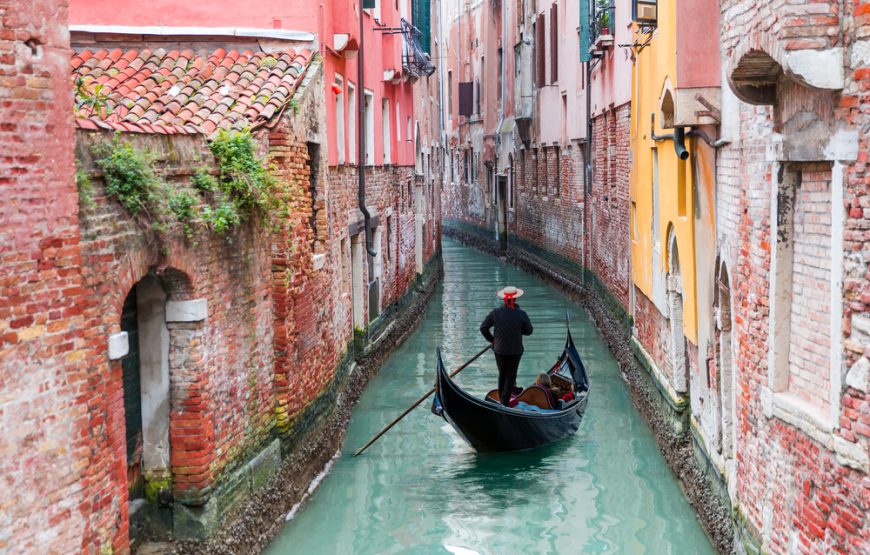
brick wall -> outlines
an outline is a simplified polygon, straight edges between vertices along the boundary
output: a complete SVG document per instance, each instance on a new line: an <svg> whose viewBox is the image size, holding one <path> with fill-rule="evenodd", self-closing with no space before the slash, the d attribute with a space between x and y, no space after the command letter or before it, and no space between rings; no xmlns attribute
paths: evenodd
<svg viewBox="0 0 870 555"><path fill-rule="evenodd" d="M858 553L870 550L870 500L867 485L870 410L866 372L868 367L870 276L867 271L868 211L866 113L859 108L869 102L867 40L859 30L868 24L868 7L852 1L844 4L801 2L749 3L736 0L721 3L721 32L726 74L733 72L741 58L755 48L786 68L788 51L811 49L815 56L831 56L832 64L817 63L805 76L812 83L820 69L830 70L845 61L843 89L831 92L781 79L767 105L750 105L733 99L733 116L722 124L732 144L720 150L718 161L718 237L721 260L731 274L735 370L736 462L731 479L739 509L766 549L772 552L821 553ZM795 257L796 283L809 276L812 293L791 296L793 343L786 349L796 355L806 351L821 358L792 357L794 374L820 378L841 401L825 411L830 398L811 395L793 379L787 389L804 397L802 406L818 408L822 418L830 419L832 430L821 431L810 417L783 404L770 379L769 356L778 356L771 337L771 305L780 301L770 298L772 243L778 240L776 222L771 223L773 210L785 207L771 205L771 188L782 180L780 173L796 163L806 172L807 188L796 204L795 251L808 249ZM825 292L825 270L842 272L842 333L831 334L826 311L837 309L839 303L822 302L839 280L829 280ZM826 219L844 209L842 262L823 266L821 259L838 247L830 238L838 222ZM835 133L854 133L849 152L833 155L826 148ZM814 112L818 133L802 133L799 124L802 112ZM842 367L833 369L824 352L835 348L832 359L844 361ZM828 188L835 201L827 206L821 195ZM797 226L814 225L806 234ZM806 162L825 163L807 167ZM842 200L836 196L841 185Z"/></svg>
<svg viewBox="0 0 870 555"><path fill-rule="evenodd" d="M548 146L535 149L525 149L515 152L514 173L517 177L514 186L515 201L513 214L509 216L509 231L521 239L578 264L582 264L583 146L576 143L565 147Z"/></svg>
<svg viewBox="0 0 870 555"><path fill-rule="evenodd" d="M127 459L121 363L109 360L105 347L108 336L119 331L120 311L128 294L147 274L155 275L170 300L206 299L208 310L204 322L169 322L169 425L172 490L177 502L198 504L206 499L216 480L243 460L242 455L261 445L272 433L275 402L272 379L272 343L271 258L269 237L258 220L224 238L199 227L190 239L174 228L164 239L151 232L148 223L132 218L115 200L104 195L99 172L90 164L90 145L111 139L108 133L79 132L78 144L83 169L92 173L95 186L94 207L83 207L81 223L85 285L98 293L87 306L89 346L89 444L97 455L88 469L103 483L102 497L117 515L118 534L127 540ZM186 188L190 175L212 156L199 136L126 135L138 148L155 154L160 169L175 168L162 177L176 190Z"/></svg>
<svg viewBox="0 0 870 555"><path fill-rule="evenodd" d="M670 343L670 335L671 329L667 318L659 312L652 300L647 297L639 288L635 287L634 335L661 370L669 376L671 372Z"/></svg>
<svg viewBox="0 0 870 555"><path fill-rule="evenodd" d="M74 178L72 108L68 76L69 42L66 26L68 3L64 0L36 0L28 3L0 0L0 167L0 307L0 437L0 473L5 481L0 496L0 552L43 553L52 549L66 553L113 544L113 534L106 522L114 518L109 510L94 518L94 506L102 502L89 466L94 456L85 438L89 429L84 400L90 365L86 357L88 339L79 332L88 325L84 312L88 296L82 282L77 200Z"/></svg>
<svg viewBox="0 0 870 555"><path fill-rule="evenodd" d="M793 207L794 229L793 238L792 298L790 319L789 390L827 412L830 408L830 373L831 217L831 177L829 163L801 166L801 179Z"/></svg>
<svg viewBox="0 0 870 555"><path fill-rule="evenodd" d="M630 202L629 198L630 154L630 105L626 104L607 111L593 120L592 156L593 160L593 175L591 193L589 232L586 242L589 249L589 267L627 311L629 303L630 271L630 257L624 254L630 252Z"/></svg>

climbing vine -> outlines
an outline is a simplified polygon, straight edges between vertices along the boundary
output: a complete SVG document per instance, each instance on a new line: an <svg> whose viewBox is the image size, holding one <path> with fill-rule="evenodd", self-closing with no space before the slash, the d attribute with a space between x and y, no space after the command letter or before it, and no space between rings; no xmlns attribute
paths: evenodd
<svg viewBox="0 0 870 555"><path fill-rule="evenodd" d="M186 238L192 238L198 228L207 228L218 235L225 236L242 223L256 217L267 221L279 204L275 193L277 181L263 159L256 155L256 144L249 131L229 132L221 131L209 146L218 164L217 175L213 175L207 168L199 168L190 179L190 188L180 189L161 180L155 167L156 156L148 150L139 150L116 134L112 140L92 146L95 164L102 172L107 196L116 199L132 217L149 224L161 239L174 227L179 227ZM77 177L80 199L83 205L93 196L86 173L80 171L82 178Z"/></svg>

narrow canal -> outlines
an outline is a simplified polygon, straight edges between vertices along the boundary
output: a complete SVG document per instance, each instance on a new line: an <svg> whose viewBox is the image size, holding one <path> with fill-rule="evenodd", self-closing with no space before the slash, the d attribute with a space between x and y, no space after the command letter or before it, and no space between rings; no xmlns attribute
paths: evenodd
<svg viewBox="0 0 870 555"><path fill-rule="evenodd" d="M616 364L584 310L535 277L447 239L443 249L445 277L418 331L390 357L378 376L368 386L355 409L341 454L316 492L286 526L268 550L267 554L528 553L714 553L713 549L641 417L631 403ZM590 375L591 393L587 413L576 436L538 451L515 454L478 454L469 448L443 419L431 415L425 402L357 459L350 455L434 384L435 346L442 346L447 366L454 369L486 345L477 328L488 311L497 305L496 290L509 282L527 291L521 303L535 326L519 370L518 384L526 385L553 363L565 343L565 310L570 314L572 334ZM482 394L496 386L497 370L489 352L457 376L457 381L470 391Z"/></svg>

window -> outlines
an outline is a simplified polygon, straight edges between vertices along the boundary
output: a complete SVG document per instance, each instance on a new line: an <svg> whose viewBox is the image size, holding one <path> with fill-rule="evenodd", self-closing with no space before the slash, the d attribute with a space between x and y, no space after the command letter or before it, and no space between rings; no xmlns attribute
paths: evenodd
<svg viewBox="0 0 870 555"><path fill-rule="evenodd" d="M390 132L391 123L389 99L385 98L382 101L382 116L383 150L383 164L388 165L392 163L391 156L391 130Z"/></svg>
<svg viewBox="0 0 870 555"><path fill-rule="evenodd" d="M468 117L474 114L474 83L470 82L459 82L459 115Z"/></svg>
<svg viewBox="0 0 870 555"><path fill-rule="evenodd" d="M406 119L406 133L407 141L410 142L413 140L412 125L410 116L409 115Z"/></svg>
<svg viewBox="0 0 870 555"><path fill-rule="evenodd" d="M480 64L479 86L478 97L478 106L477 113L480 114L480 103L486 103L481 101L481 97L485 97L485 88L486 84L485 81L486 77L485 68L485 57L481 55Z"/></svg>
<svg viewBox="0 0 870 555"><path fill-rule="evenodd" d="M559 35L558 28L558 3L554 2L551 7L550 14L550 83L553 84L558 81L558 39Z"/></svg>
<svg viewBox="0 0 870 555"><path fill-rule="evenodd" d="M348 121L348 151L347 160L351 163L356 163L357 159L356 144L356 124L358 116L356 106L356 95L354 85L348 81L347 89Z"/></svg>
<svg viewBox="0 0 870 555"><path fill-rule="evenodd" d="M388 216L386 224L386 235L385 248L384 248L386 260L390 262L391 256L390 250L392 227L392 216Z"/></svg>
<svg viewBox="0 0 870 555"><path fill-rule="evenodd" d="M652 202L653 212L651 236L652 236L654 249L660 250L659 196L658 159L658 152L656 146L651 149L652 155L653 178L652 189Z"/></svg>
<svg viewBox="0 0 870 555"><path fill-rule="evenodd" d="M510 174L509 174L507 187L508 205L509 209L514 209L514 189L516 177L515 164L513 157L511 155L509 162Z"/></svg>
<svg viewBox="0 0 870 555"><path fill-rule="evenodd" d="M534 148L532 154L532 171L533 169L532 185L533 193L538 195L539 189L539 180L538 157L538 149Z"/></svg>
<svg viewBox="0 0 870 555"><path fill-rule="evenodd" d="M346 154L345 133L344 97L343 77L339 74L336 74L335 79L335 85L339 88L341 92L333 95L335 102L336 132L337 143L336 146L338 164L344 164Z"/></svg>
<svg viewBox="0 0 870 555"><path fill-rule="evenodd" d="M421 35L419 38L420 44L424 52L431 54L431 49L430 0L412 0L412 14L414 26L420 31Z"/></svg>
<svg viewBox="0 0 870 555"><path fill-rule="evenodd" d="M535 84L537 88L541 88L545 86L546 82L546 68L545 64L546 58L545 27L543 14L538 14L537 21L534 25L535 38Z"/></svg>
<svg viewBox="0 0 870 555"><path fill-rule="evenodd" d="M563 93L562 98L562 112L561 116L562 128L562 144L567 145L568 141L568 129L567 125L568 119L568 105L567 95Z"/></svg>
<svg viewBox="0 0 870 555"><path fill-rule="evenodd" d="M549 195L550 189L548 161L548 153L549 149L546 147L542 147L540 151L540 158L537 165L540 167L540 176L539 176L542 192L545 196Z"/></svg>
<svg viewBox="0 0 870 555"><path fill-rule="evenodd" d="M447 85L447 103L448 119L452 119L453 111L453 102L452 98L453 88L453 74L451 70L448 70Z"/></svg>
<svg viewBox="0 0 870 555"><path fill-rule="evenodd" d="M470 182L470 173L469 173L471 165L469 159L469 153L468 149L464 149L464 178L466 183Z"/></svg>
<svg viewBox="0 0 870 555"><path fill-rule="evenodd" d="M556 197L560 196L561 192L561 148L557 146L552 148L554 159L554 174L553 178L554 184L554 193Z"/></svg>
<svg viewBox="0 0 870 555"><path fill-rule="evenodd" d="M401 146L400 143L402 139L401 130L401 121L400 108L400 104L397 100L396 105L396 136L397 148Z"/></svg>
<svg viewBox="0 0 870 555"><path fill-rule="evenodd" d="M374 165L375 161L374 154L374 125L373 102L373 93L369 91L364 91L364 108L365 140L365 165Z"/></svg>
<svg viewBox="0 0 870 555"><path fill-rule="evenodd" d="M500 47L497 52L498 60L498 65L497 69L498 73L497 78L497 98L500 110L502 110L502 90L503 56L503 51Z"/></svg>
<svg viewBox="0 0 870 555"><path fill-rule="evenodd" d="M825 421L831 419L831 406L836 407L837 390L832 390L832 375L840 370L839 349L833 347L840 338L841 314L833 299L842 299L841 281L832 270L842 259L842 252L837 254L835 244L842 244L842 229L835 231L834 221L843 217L843 203L832 201L843 193L835 194L831 163L788 164L780 174L775 215L772 219L776 224L776 245L770 273L773 277L771 296L771 388L794 404L811 408Z"/></svg>
<svg viewBox="0 0 870 555"><path fill-rule="evenodd" d="M631 218L632 222L631 233L631 240L636 243L638 236L637 213L636 201L632 200L631 203Z"/></svg>

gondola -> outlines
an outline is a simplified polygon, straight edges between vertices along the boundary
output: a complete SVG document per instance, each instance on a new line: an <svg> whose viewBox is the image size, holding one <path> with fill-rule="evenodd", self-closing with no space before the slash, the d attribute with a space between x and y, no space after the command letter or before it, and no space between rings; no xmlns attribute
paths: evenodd
<svg viewBox="0 0 870 555"><path fill-rule="evenodd" d="M558 441L576 432L584 414L588 400L589 384L585 368L575 346L569 328L565 347L556 364L547 372L553 381L572 390L576 398L559 409L539 412L506 407L498 401L498 391L492 391L483 399L472 396L461 388L450 378L442 360L440 348L437 352L436 405L435 413L441 415L475 450L483 452L516 451L532 449Z"/></svg>

